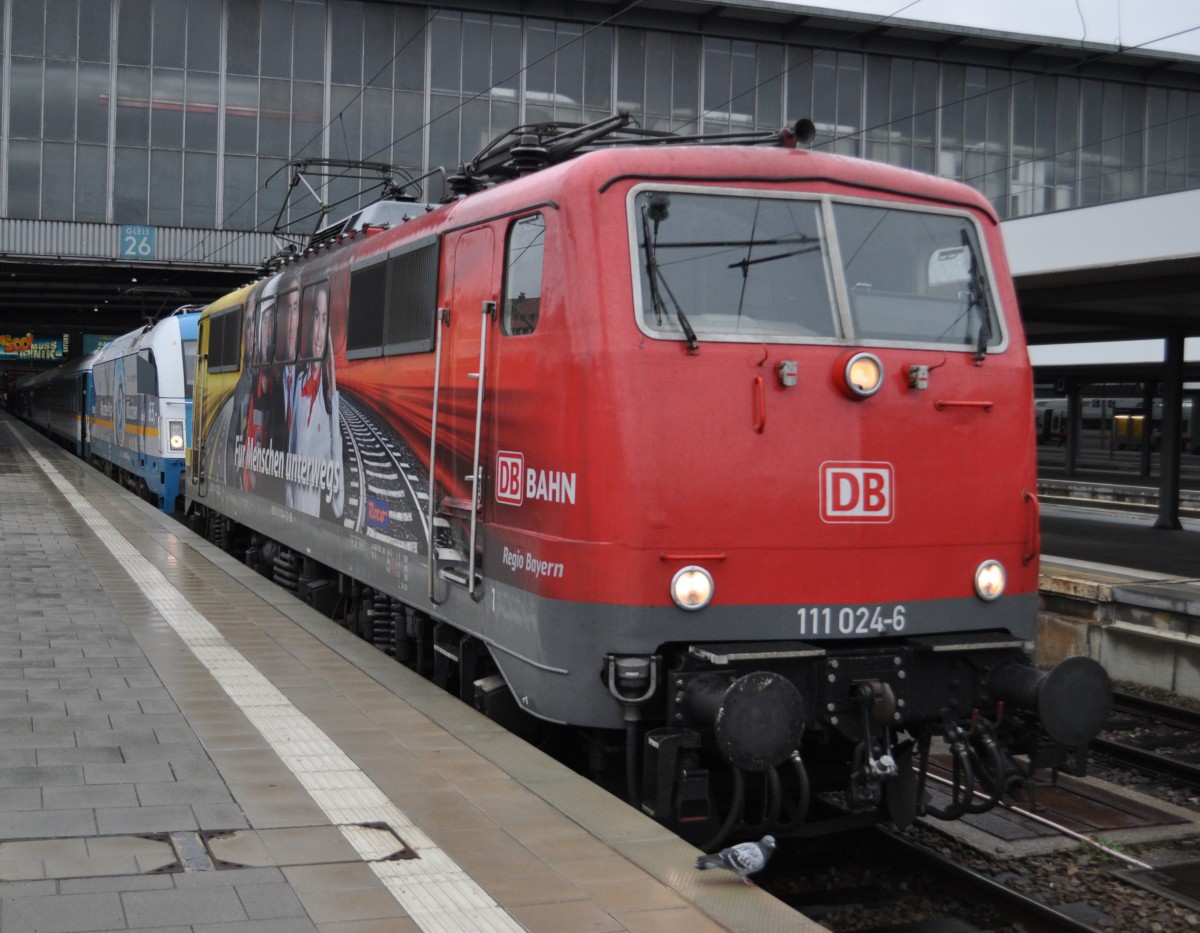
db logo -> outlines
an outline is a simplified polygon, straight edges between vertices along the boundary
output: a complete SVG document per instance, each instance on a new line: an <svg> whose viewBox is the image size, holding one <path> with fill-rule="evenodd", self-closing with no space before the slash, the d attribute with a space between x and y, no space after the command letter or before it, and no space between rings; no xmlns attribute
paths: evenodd
<svg viewBox="0 0 1200 933"><path fill-rule="evenodd" d="M522 505L524 496L524 454L499 450L497 458L495 497L498 502L516 506Z"/></svg>
<svg viewBox="0 0 1200 933"><path fill-rule="evenodd" d="M892 520L894 505L893 470L891 463L827 462L820 467L821 487L821 518L827 522L888 522Z"/></svg>

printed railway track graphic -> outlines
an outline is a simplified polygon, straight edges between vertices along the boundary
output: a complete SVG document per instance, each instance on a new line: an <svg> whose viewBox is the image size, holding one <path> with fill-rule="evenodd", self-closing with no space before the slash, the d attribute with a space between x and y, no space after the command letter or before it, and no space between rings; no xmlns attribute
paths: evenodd
<svg viewBox="0 0 1200 933"><path fill-rule="evenodd" d="M387 427L379 425L343 392L339 403L346 478L346 505L344 519L346 526L360 531L370 537L414 554L420 554L428 537L428 516L427 471L404 441Z"/></svg>

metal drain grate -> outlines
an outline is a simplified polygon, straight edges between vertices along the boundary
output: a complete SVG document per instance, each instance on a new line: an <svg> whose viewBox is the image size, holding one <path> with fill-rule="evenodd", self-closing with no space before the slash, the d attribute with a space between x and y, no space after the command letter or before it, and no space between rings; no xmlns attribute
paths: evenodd
<svg viewBox="0 0 1200 933"><path fill-rule="evenodd" d="M198 832L172 832L170 836L171 842L177 855L180 869L185 872L210 871L217 867L214 859L205 839Z"/></svg>

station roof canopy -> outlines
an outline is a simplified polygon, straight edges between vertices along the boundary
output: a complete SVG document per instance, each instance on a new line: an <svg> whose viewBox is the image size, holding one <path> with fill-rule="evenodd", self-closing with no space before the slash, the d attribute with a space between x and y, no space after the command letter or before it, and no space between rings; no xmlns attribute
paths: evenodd
<svg viewBox="0 0 1200 933"><path fill-rule="evenodd" d="M898 44L911 43L935 47L940 58L956 59L956 50L975 61L992 53L1005 67L1052 67L1051 58L1074 68L1121 67L1153 72L1159 80L1170 73L1200 75L1200 55L1125 46L1115 43L945 23L905 16L910 6L917 13L921 6L910 4L895 15L853 11L784 0L642 0L635 4L626 0L600 1L594 8L628 9L619 22L633 24L648 18L666 19L672 28L735 34L757 24L768 24L777 39L818 48L886 53ZM536 11L540 15L552 15L547 2ZM583 4L573 7L577 16L584 17ZM530 2L523 9L532 14ZM596 16L601 20L611 13Z"/></svg>
<svg viewBox="0 0 1200 933"><path fill-rule="evenodd" d="M1184 192L1009 221L1004 223L1030 341L1047 343L1157 336L1171 330L1200 335L1200 227L1193 220L1200 205L1200 192ZM568 17L591 23L608 20L633 26L797 43L812 48L922 57L1051 73L1144 80L1191 89L1200 88L1200 57L1092 42L857 13L776 0L729 0L719 3L696 0L585 0L567 5L558 0L530 0L521 7L527 15ZM0 333L27 328L122 332L163 310L184 303L206 303L243 283L268 250L249 263L159 265L97 259L93 261L35 249L25 237L12 244L0 243ZM495 0L465 0L462 7L495 10Z"/></svg>
<svg viewBox="0 0 1200 933"><path fill-rule="evenodd" d="M206 304L244 284L252 276L249 269L230 270L200 267L178 268L117 262L81 261L72 263L29 257L0 257L0 334L33 331L49 334L68 331L107 333L123 333L186 304Z"/></svg>
<svg viewBox="0 0 1200 933"><path fill-rule="evenodd" d="M1004 221L1003 228L1011 271L1016 282L1023 320L1031 345L1165 337L1171 335L1200 336L1200 226L1194 221L1200 208L1200 190L1189 190Z"/></svg>

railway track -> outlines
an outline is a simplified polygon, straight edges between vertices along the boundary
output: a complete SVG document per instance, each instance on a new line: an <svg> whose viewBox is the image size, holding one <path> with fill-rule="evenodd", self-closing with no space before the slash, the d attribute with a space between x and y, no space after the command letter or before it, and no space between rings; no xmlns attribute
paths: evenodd
<svg viewBox="0 0 1200 933"><path fill-rule="evenodd" d="M1125 693L1117 693L1114 697L1113 710L1103 736L1093 740L1090 750L1120 764L1186 784L1200 790L1200 712Z"/></svg>
<svg viewBox="0 0 1200 933"><path fill-rule="evenodd" d="M782 900L834 931L851 930L862 933L903 930L907 933L946 930L1021 930L1027 933L1098 933L1102 929L1004 883L1020 876L1009 870L993 875L975 869L911 837L879 828L860 831L823 842L820 853L780 853L771 876L760 883Z"/></svg>
<svg viewBox="0 0 1200 933"><path fill-rule="evenodd" d="M1136 450L1100 450L1093 448L1081 450L1077 455L1075 465L1078 470L1128 475L1132 483L1141 482L1141 453ZM1039 446L1038 451L1039 466L1060 469L1065 466L1065 452L1062 448ZM1185 452L1181 457L1181 474L1184 479L1200 480L1200 455ZM1157 477L1161 467L1161 457L1156 451L1151 457L1151 472Z"/></svg>
<svg viewBox="0 0 1200 933"><path fill-rule="evenodd" d="M1017 922L1029 933L1040 930L1049 933L1095 933L1099 928L1070 916L1058 908L1044 903L915 841L881 829L878 833L894 857L911 864L919 864L929 873L935 883L944 883L962 899L989 905L998 916L1000 929Z"/></svg>

